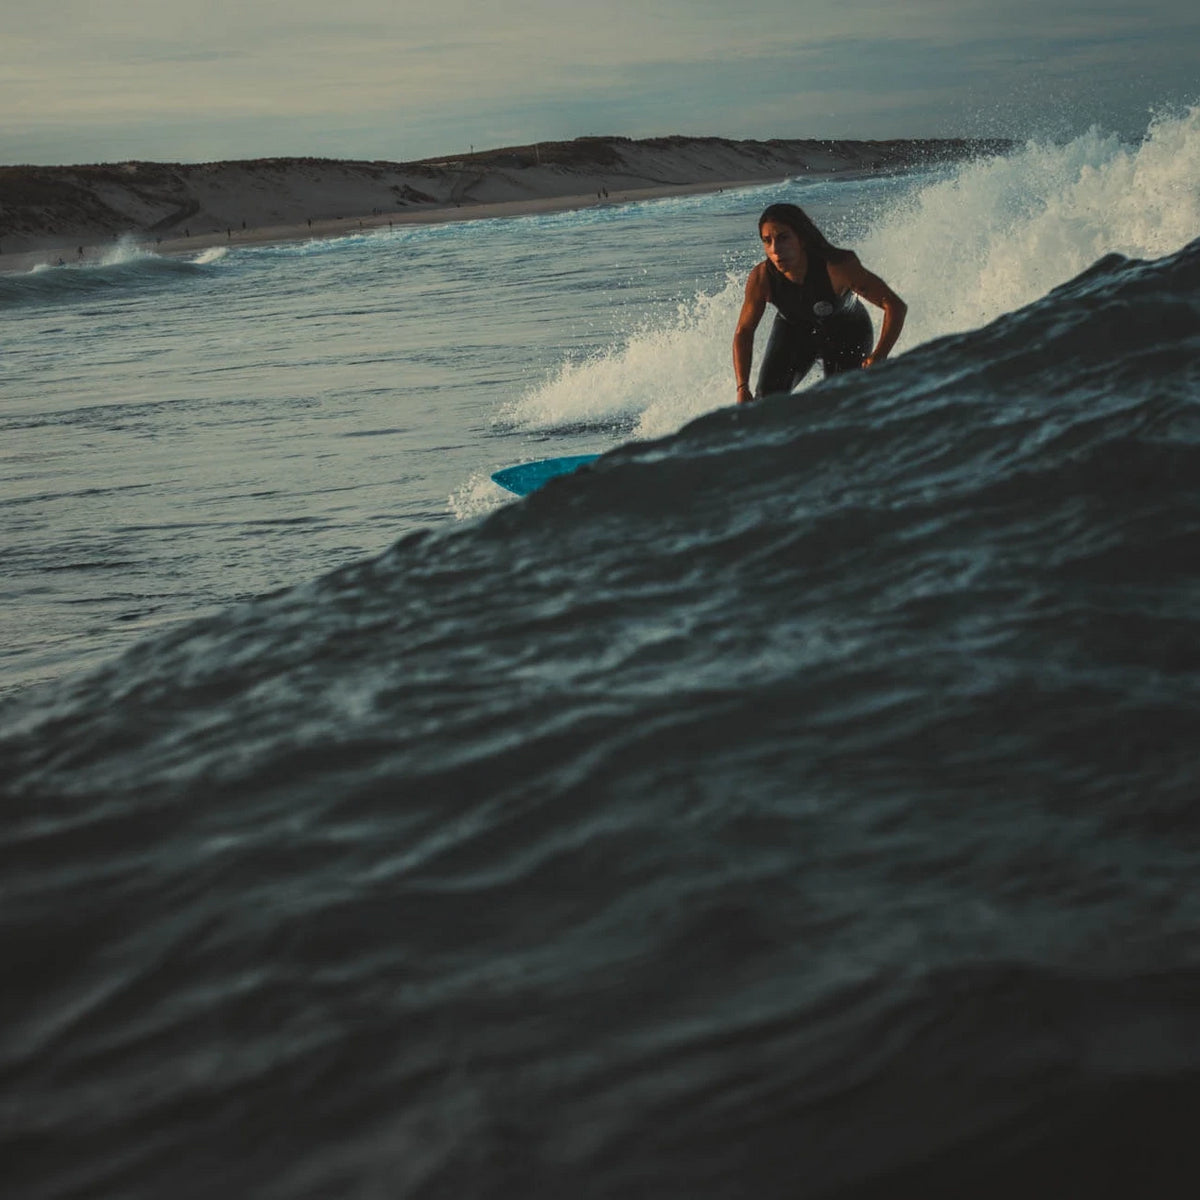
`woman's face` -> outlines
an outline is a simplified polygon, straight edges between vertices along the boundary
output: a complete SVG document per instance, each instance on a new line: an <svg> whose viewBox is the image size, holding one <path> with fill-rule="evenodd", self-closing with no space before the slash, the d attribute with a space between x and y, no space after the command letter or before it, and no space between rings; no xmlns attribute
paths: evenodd
<svg viewBox="0 0 1200 1200"><path fill-rule="evenodd" d="M804 251L804 245L794 230L790 226L769 219L760 226L760 235L766 256L777 268L785 273L800 266Z"/></svg>

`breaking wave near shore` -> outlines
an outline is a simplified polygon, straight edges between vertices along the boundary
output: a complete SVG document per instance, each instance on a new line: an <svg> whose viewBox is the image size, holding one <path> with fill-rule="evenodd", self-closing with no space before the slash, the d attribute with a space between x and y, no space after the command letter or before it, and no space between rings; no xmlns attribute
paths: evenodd
<svg viewBox="0 0 1200 1200"><path fill-rule="evenodd" d="M51 258L25 272L0 275L0 310L52 303L70 303L85 296L144 289L148 286L171 286L198 274L206 267L219 262L228 252L222 247L212 247L185 257L170 257L157 254L126 237L96 256L84 259Z"/></svg>
<svg viewBox="0 0 1200 1200"><path fill-rule="evenodd" d="M696 368L690 416L681 382L665 433L652 437L654 383L690 371L719 326L726 359L735 290L684 288L682 315L614 349L612 298L574 318L596 352L557 376L577 390L609 370L642 405L542 399L557 410L514 433L479 422L470 455L585 442L608 420L647 424L588 468L479 519L420 528L383 551L158 633L95 668L13 696L0 706L0 949L8 968L0 1067L7 1104L0 1139L8 1187L29 1200L79 1196L455 1197L806 1196L815 1200L1165 1194L1200 1168L1190 1123L1200 1099L1200 823L1195 804L1195 734L1200 718L1200 239L1188 229L1198 175L1169 175L1195 141L1195 114L1157 125L1138 149L1091 135L1053 153L1040 145L911 184L882 212L870 184L828 213L909 301L946 302L895 362L741 409L726 407L728 363ZM1158 180L1159 212L1141 230L1107 222L1118 178ZM935 233L961 207L995 214L981 254ZM521 369L500 352L512 326L469 325L492 374ZM999 283L1006 244L1048 248ZM313 356L337 327L323 308L304 323ZM416 251L451 270L450 235L429 235ZM541 269L518 248L494 291ZM646 247L614 235L598 252L617 263ZM438 461L468 436L443 416ZM352 433L358 449L399 435L377 424ZM461 325L429 352L460 362ZM905 282L899 246L926 238ZM376 327L354 352L377 369ZM963 266L941 277L934 245Z"/></svg>

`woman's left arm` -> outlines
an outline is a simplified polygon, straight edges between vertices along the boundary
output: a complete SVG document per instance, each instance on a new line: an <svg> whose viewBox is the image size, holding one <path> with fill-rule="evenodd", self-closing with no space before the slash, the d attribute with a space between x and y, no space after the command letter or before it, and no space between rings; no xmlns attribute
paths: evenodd
<svg viewBox="0 0 1200 1200"><path fill-rule="evenodd" d="M894 346L902 331L908 306L882 279L863 267L857 256L852 253L842 262L829 264L830 279L835 289L842 295L847 288L884 311L884 315L878 341L874 351L862 362L865 368L886 358Z"/></svg>

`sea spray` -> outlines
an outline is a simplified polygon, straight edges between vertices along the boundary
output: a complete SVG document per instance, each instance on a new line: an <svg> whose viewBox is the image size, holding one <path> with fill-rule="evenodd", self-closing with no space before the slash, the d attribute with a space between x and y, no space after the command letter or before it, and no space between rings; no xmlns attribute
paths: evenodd
<svg viewBox="0 0 1200 1200"><path fill-rule="evenodd" d="M729 347L731 297L741 290L742 283L731 275L721 293L699 295L678 304L666 319L650 318L619 347L597 353L581 362L564 361L553 378L501 410L499 423L532 430L579 426L603 429L615 427L633 438L653 437L675 430L687 420L729 401Z"/></svg>
<svg viewBox="0 0 1200 1200"><path fill-rule="evenodd" d="M143 242L132 234L126 233L120 235L111 247L102 247L95 259L96 264L102 268L123 265L156 257L151 250L147 248Z"/></svg>
<svg viewBox="0 0 1200 1200"><path fill-rule="evenodd" d="M1156 258L1180 248L1200 231L1200 107L1183 114L1156 119L1138 145L1129 145L1095 128L1063 145L1031 142L1012 154L962 165L947 180L925 187L885 212L858 247L862 260L890 282L909 301L910 311L901 351L940 335L976 328L1043 295L1111 252L1139 258Z"/></svg>
<svg viewBox="0 0 1200 1200"><path fill-rule="evenodd" d="M866 191L851 216L829 221L829 227L862 231L853 245L864 265L893 285L910 307L897 355L934 338L978 327L1039 298L1108 253L1151 259L1178 249L1200 230L1200 107L1186 112L1157 118L1137 146L1094 128L1064 144L1032 141L1010 155L985 158L952 168L897 200L894 190ZM533 431L617 425L636 438L661 436L697 415L732 402L731 338L742 300L745 272L759 256L753 216L747 214L745 257L719 288L647 316L636 330L581 362L566 360L549 377L500 410L499 423ZM809 179L783 185L774 195L808 205L816 216L831 204ZM771 323L769 312L755 339L757 364ZM817 367L801 385L802 390L821 379ZM878 333L881 313L870 309Z"/></svg>

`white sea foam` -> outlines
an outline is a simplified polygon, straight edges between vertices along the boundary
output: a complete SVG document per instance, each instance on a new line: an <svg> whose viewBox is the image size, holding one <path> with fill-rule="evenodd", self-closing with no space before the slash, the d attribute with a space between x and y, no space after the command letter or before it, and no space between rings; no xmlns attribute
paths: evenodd
<svg viewBox="0 0 1200 1200"><path fill-rule="evenodd" d="M664 321L650 322L621 346L597 354L581 363L565 362L554 377L502 410L501 421L530 429L615 425L641 439L671 432L686 421L728 400L730 318L743 285L731 275L725 289L714 295L701 295L676 307Z"/></svg>
<svg viewBox="0 0 1200 1200"><path fill-rule="evenodd" d="M112 247L103 251L99 256L98 265L102 267L116 266L157 257L147 250L129 234L121 236Z"/></svg>
<svg viewBox="0 0 1200 1200"><path fill-rule="evenodd" d="M1011 155L965 165L950 179L926 187L890 213L858 247L861 257L908 299L910 311L902 349L944 334L975 328L1035 300L1079 273L1105 254L1116 252L1132 257L1155 258L1177 250L1200 231L1200 107L1183 114L1155 120L1140 146L1129 146L1095 128L1063 146L1031 142Z"/></svg>
<svg viewBox="0 0 1200 1200"><path fill-rule="evenodd" d="M457 520L466 520L484 515L513 500L516 497L500 488L486 473L476 472L459 488L448 497L448 506Z"/></svg>

